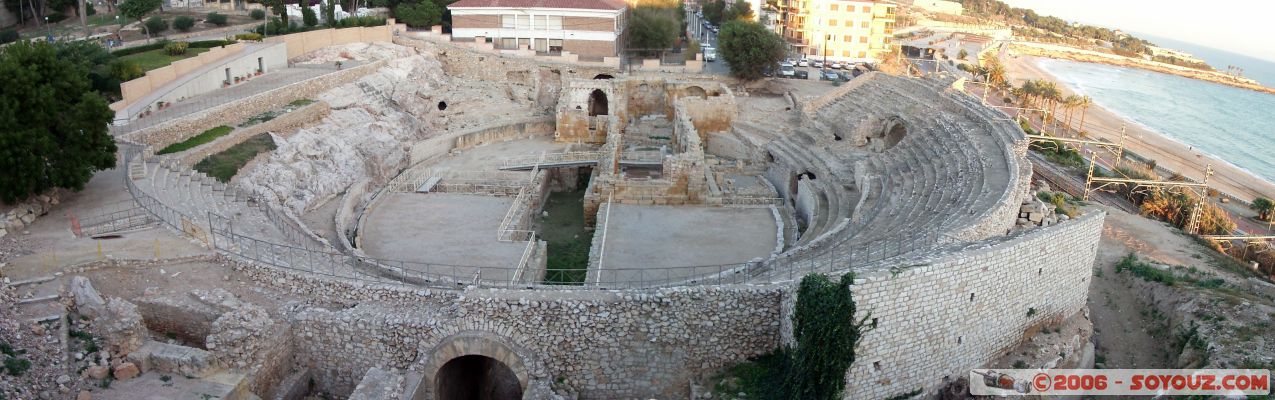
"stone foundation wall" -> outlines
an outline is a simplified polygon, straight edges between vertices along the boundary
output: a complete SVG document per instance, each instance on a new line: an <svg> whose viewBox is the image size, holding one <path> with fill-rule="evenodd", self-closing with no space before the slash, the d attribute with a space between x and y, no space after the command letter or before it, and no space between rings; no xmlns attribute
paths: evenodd
<svg viewBox="0 0 1275 400"><path fill-rule="evenodd" d="M414 169L418 163L437 157L444 156L454 149L465 149L489 143L529 138L535 136L546 136L553 133L554 125L554 118L546 116L537 116L513 121L450 133L430 138L412 145L411 150L411 160Z"/></svg>
<svg viewBox="0 0 1275 400"><path fill-rule="evenodd" d="M688 97L678 101L685 106L684 110L688 115L695 129L699 133L701 142L708 142L709 134L719 132L725 132L730 130L736 113L736 106L733 98L726 96L702 98Z"/></svg>
<svg viewBox="0 0 1275 400"><path fill-rule="evenodd" d="M886 398L922 388L931 395L948 379L954 379L997 358L1024 339L1024 332L1047 323L1060 321L1084 308L1105 213L1093 211L1077 219L1022 234L982 242L967 250L912 260L899 267L858 273L852 291L858 306L856 318L870 317L867 323L875 328L863 335L854 363L847 374L846 399ZM784 337L791 343L791 325L786 323ZM785 306L782 321L788 321L793 310Z"/></svg>
<svg viewBox="0 0 1275 400"><path fill-rule="evenodd" d="M335 296L361 305L343 310L312 308L299 312L293 320L297 365L313 369L321 389L340 396L348 393L370 367L412 369L439 361L428 359L446 339L463 332L482 332L511 345L534 382L560 381L580 392L580 398L683 397L692 378L768 351L791 338L792 283L756 286L718 286L622 291L439 290L345 282L286 274L264 267L239 264L235 267L259 282L309 296ZM963 250L893 264L865 267L853 287L860 314L876 327L863 336L856 362L847 373L847 399L888 397L921 388L932 394L946 377L956 377L995 358L1022 339L1024 331L1070 316L1083 307L1105 213L1095 211L1068 222L979 243Z"/></svg>
<svg viewBox="0 0 1275 400"><path fill-rule="evenodd" d="M176 119L124 135L128 141L149 146L154 149L159 149L171 144L183 141L208 129L222 124L226 121L243 121L265 110L280 108L295 100L314 97L323 92L371 73L383 66L385 61L378 61L316 77L210 108L200 113Z"/></svg>
<svg viewBox="0 0 1275 400"><path fill-rule="evenodd" d="M181 158L181 164L191 167L208 156L219 153L262 133L269 132L274 132L284 137L290 136L295 130L313 122L321 120L330 113L330 107L326 102L317 101L308 105L283 114L267 121L243 128L237 128L228 135L217 139L212 142L190 150Z"/></svg>

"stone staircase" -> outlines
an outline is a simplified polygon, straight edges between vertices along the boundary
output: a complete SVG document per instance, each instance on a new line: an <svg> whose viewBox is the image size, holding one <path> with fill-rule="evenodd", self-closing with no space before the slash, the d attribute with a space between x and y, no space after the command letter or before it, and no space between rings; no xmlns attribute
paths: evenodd
<svg viewBox="0 0 1275 400"><path fill-rule="evenodd" d="M64 296L63 285L60 278L53 276L43 276L34 278L11 282L10 285L18 296L15 306L17 310L17 316L29 323L40 324L55 331L47 332L49 344L55 344L57 348L62 349L63 365L71 365L70 354L67 350L69 345L68 312L62 301Z"/></svg>
<svg viewBox="0 0 1275 400"><path fill-rule="evenodd" d="M986 222L1013 191L1023 165L1009 149L1023 137L1011 127L996 121L997 116L964 94L948 92L944 82L879 76L815 111L811 125L822 129L808 129L766 142L764 147L777 162L799 172L802 167L819 175L812 183L817 193L815 215L786 263L819 265L800 259L814 257L848 257L856 264L927 251L955 240L948 235ZM895 146L863 158L862 153L837 154L828 139L810 136L860 122L866 116L902 118L908 131ZM868 190L862 194L837 182L853 173L856 157L871 170L869 181L855 184ZM768 139L763 128L737 123L736 135L753 143ZM850 217L850 224L839 223L844 217ZM782 272L776 269L757 276Z"/></svg>

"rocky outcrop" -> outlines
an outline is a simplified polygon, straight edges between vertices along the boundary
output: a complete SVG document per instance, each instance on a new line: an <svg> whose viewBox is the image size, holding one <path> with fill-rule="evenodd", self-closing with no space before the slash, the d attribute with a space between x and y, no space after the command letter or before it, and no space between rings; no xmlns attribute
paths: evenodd
<svg viewBox="0 0 1275 400"><path fill-rule="evenodd" d="M91 318L95 318L103 314L106 308L106 302L94 288L88 278L81 276L76 276L71 278L69 287L75 302L77 311L80 315Z"/></svg>

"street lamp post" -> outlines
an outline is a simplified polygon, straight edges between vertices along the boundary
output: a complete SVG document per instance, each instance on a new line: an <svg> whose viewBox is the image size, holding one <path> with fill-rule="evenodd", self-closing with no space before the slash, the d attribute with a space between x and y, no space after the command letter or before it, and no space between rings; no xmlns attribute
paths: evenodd
<svg viewBox="0 0 1275 400"><path fill-rule="evenodd" d="M53 36L51 31L51 27L49 24L49 17L45 15L44 20L45 18L46 27L48 31L48 35L46 39L46 41L52 41Z"/></svg>

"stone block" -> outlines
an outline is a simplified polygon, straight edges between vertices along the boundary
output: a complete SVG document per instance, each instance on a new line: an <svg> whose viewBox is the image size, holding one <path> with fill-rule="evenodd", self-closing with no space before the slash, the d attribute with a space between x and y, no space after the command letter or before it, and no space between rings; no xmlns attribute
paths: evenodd
<svg viewBox="0 0 1275 400"><path fill-rule="evenodd" d="M119 365L114 372L114 376L116 380L123 381L131 379L137 376L141 373L138 367L134 363L126 362Z"/></svg>
<svg viewBox="0 0 1275 400"><path fill-rule="evenodd" d="M105 366L91 366L84 371L83 376L95 380L100 380L106 378L110 373L109 367Z"/></svg>

